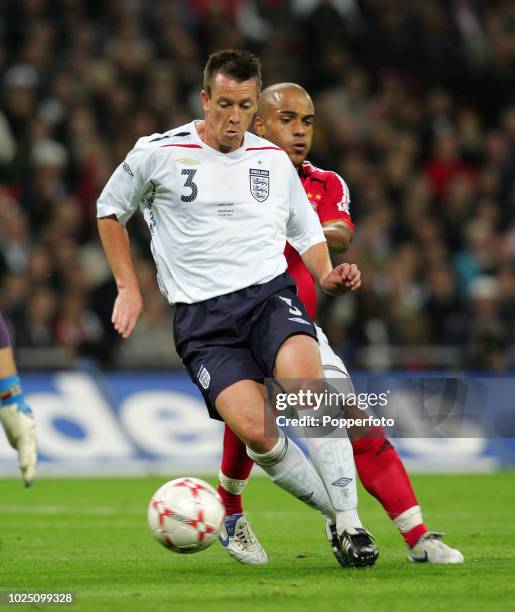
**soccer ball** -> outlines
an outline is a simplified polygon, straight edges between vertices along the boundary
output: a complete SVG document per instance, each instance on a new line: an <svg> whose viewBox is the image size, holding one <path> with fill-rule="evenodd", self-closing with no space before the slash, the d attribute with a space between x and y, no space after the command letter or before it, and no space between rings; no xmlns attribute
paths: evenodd
<svg viewBox="0 0 515 612"><path fill-rule="evenodd" d="M153 534L158 541L170 550L180 553L192 553L200 551L211 545L217 538L220 532L225 514L225 510L221 498L214 488L204 481L194 477L182 477L166 483L158 489L151 499L148 509L148 523Z"/></svg>

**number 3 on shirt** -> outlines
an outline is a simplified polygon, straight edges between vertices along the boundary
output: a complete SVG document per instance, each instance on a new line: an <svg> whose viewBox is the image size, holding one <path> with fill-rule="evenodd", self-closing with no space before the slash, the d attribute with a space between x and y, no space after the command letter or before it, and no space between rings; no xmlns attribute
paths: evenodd
<svg viewBox="0 0 515 612"><path fill-rule="evenodd" d="M194 201L198 194L198 189L197 185L193 181L193 179L197 171L198 170L192 169L182 169L181 174L187 176L186 181L183 186L188 188L192 191L187 195L181 195L181 201L188 203Z"/></svg>

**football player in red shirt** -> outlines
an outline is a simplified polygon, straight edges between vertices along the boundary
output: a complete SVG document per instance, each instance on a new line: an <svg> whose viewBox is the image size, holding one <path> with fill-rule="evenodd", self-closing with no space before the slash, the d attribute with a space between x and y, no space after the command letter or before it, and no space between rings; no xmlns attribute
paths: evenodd
<svg viewBox="0 0 515 612"><path fill-rule="evenodd" d="M336 172L319 169L306 160L312 143L315 114L311 98L303 88L293 83L283 83L270 86L262 92L255 124L256 134L271 141L285 150L298 171L309 200L319 216L331 252L344 252L352 241L354 230L349 208L350 196L346 183ZM408 475L396 450L386 437L382 428L361 428L349 432L357 470L362 483L369 493L378 499L388 515L398 528L409 549L409 558L415 561L446 564L463 562L463 557L460 552L447 546L442 540L442 534L428 531ZM243 513L241 494L248 480L253 464L243 444L229 428L225 426L223 455L218 490L224 502L227 512L223 542L231 556L243 563L267 563L267 557ZM288 264L288 271L297 283L300 298L312 318L316 317L317 296L315 282L296 251L287 243L285 251ZM321 358L329 378L349 376L343 363L332 351L323 332L319 330ZM346 411L347 418L353 416Z"/></svg>

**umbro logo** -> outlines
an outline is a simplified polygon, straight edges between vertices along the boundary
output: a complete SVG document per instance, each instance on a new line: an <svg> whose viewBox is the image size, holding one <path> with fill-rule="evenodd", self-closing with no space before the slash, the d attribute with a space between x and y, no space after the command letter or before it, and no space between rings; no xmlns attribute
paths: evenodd
<svg viewBox="0 0 515 612"><path fill-rule="evenodd" d="M350 484L352 482L352 478L342 477L331 483L334 487L335 486L343 488Z"/></svg>
<svg viewBox="0 0 515 612"><path fill-rule="evenodd" d="M185 165L197 165L201 163L200 161L190 158L189 158L185 157L187 158L181 158L176 160L176 161Z"/></svg>
<svg viewBox="0 0 515 612"><path fill-rule="evenodd" d="M313 496L315 492L311 492L311 493L299 496L298 499L301 501L305 502L309 502Z"/></svg>
<svg viewBox="0 0 515 612"><path fill-rule="evenodd" d="M299 323L305 324L309 326L310 325L312 325L307 321L298 317L289 317L288 320Z"/></svg>
<svg viewBox="0 0 515 612"><path fill-rule="evenodd" d="M124 162L122 165L124 171L130 175L130 176L134 177L134 175L130 167L127 163L128 162Z"/></svg>

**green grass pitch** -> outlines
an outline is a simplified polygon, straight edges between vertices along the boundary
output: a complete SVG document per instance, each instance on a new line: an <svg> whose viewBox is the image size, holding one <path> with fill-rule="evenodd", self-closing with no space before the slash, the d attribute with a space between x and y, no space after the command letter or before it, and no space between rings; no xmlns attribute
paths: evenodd
<svg viewBox="0 0 515 612"><path fill-rule="evenodd" d="M24 490L16 479L0 480L0 590L75 591L77 602L73 609L102 611L163 610L171 611L252 610L309 611L344 610L432 611L447 610L515 610L515 472L504 472L488 475L461 475L417 476L413 479L429 528L447 532L447 542L461 549L466 558L462 566L435 566L409 563L404 544L376 500L360 490L360 511L364 523L375 535L381 554L374 569L342 569L336 564L324 535L320 516L270 483L265 477L252 479L244 496L252 525L269 553L269 565L255 567L243 566L230 559L217 541L208 550L192 555L180 555L169 552L154 541L146 525L146 507L150 496L167 478L104 479L40 479L31 490Z"/></svg>

